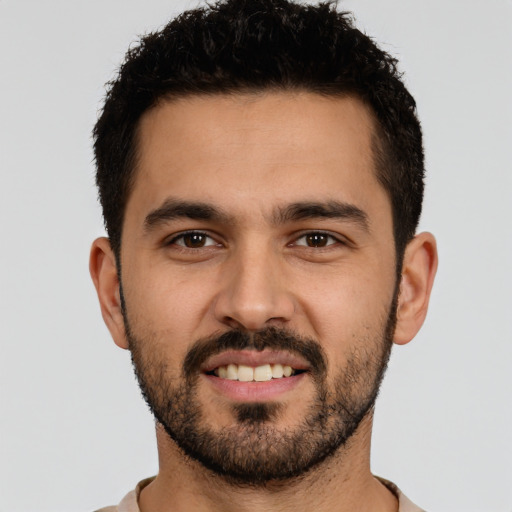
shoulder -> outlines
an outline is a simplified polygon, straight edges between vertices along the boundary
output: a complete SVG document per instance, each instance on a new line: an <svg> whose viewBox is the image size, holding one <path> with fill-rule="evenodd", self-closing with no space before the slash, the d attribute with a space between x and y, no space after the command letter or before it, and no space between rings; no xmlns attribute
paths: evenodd
<svg viewBox="0 0 512 512"><path fill-rule="evenodd" d="M108 506L97 510L94 512L140 512L138 505L138 500L141 490L145 487L155 479L155 477L151 477L143 480L138 483L135 489L126 494L119 504L116 506Z"/></svg>
<svg viewBox="0 0 512 512"><path fill-rule="evenodd" d="M401 491L394 483L390 481L380 477L376 477L379 481L391 491L397 498L399 502L399 508L398 512L426 512L420 508L407 498Z"/></svg>

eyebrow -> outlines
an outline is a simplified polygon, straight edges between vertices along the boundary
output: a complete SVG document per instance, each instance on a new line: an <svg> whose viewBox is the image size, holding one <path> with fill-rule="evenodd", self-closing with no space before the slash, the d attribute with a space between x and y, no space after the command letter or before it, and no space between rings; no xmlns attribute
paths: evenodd
<svg viewBox="0 0 512 512"><path fill-rule="evenodd" d="M313 219L333 219L346 220L356 224L366 231L369 231L369 224L368 215L361 209L352 204L333 200L325 202L301 202L293 203L283 208L279 208L276 213L274 221L277 224L282 224L293 221Z"/></svg>
<svg viewBox="0 0 512 512"><path fill-rule="evenodd" d="M350 221L360 226L364 231L369 231L369 223L367 214L361 209L352 204L333 200L325 202L312 202L308 201L292 203L284 207L277 207L271 218L274 225L278 225L301 220L328 219L336 219ZM232 225L236 219L220 208L207 203L192 201L186 201L169 198L161 206L149 213L144 220L144 227L146 231L150 231L156 227L169 221L177 219L187 219L209 221Z"/></svg>
<svg viewBox="0 0 512 512"><path fill-rule="evenodd" d="M205 220L226 223L231 223L231 217L222 210L209 204L200 202L191 202L172 199L168 199L158 208L150 212L146 217L144 221L144 226L147 232L166 222L177 219L184 218L196 220Z"/></svg>

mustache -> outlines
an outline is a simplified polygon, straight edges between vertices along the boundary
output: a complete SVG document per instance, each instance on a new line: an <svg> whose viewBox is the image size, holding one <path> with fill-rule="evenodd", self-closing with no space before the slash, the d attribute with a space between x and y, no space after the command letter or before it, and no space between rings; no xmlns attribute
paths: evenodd
<svg viewBox="0 0 512 512"><path fill-rule="evenodd" d="M183 372L185 377L190 379L195 377L203 364L211 357L227 350L251 350L262 351L266 349L285 351L299 355L311 365L311 371L315 377L325 375L327 368L327 359L321 346L316 340L298 335L292 331L272 326L256 332L249 332L241 330L232 330L200 339L194 343L186 355L183 365Z"/></svg>

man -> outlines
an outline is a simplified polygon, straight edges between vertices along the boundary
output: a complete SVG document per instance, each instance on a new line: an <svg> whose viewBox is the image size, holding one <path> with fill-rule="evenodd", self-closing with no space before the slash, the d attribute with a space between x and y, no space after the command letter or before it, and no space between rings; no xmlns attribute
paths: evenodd
<svg viewBox="0 0 512 512"><path fill-rule="evenodd" d="M130 50L116 80L111 83L102 113L94 131L98 186L108 235L93 242L90 267L105 321L117 345L130 351L141 389L156 419L160 468L158 476L143 481L116 506L104 510L152 512L228 510L419 511L392 483L372 476L369 465L373 408L393 343L404 344L412 339L424 321L437 263L435 240L429 233L415 234L422 203L424 171L421 132L414 101L400 80L395 61L351 25L350 19L330 5L302 6L283 0L226 0L203 10L188 11Z"/></svg>

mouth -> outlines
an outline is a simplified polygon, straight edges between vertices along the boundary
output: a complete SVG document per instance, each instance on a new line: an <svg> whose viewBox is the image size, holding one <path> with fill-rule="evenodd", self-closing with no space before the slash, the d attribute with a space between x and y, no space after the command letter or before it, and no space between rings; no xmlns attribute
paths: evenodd
<svg viewBox="0 0 512 512"><path fill-rule="evenodd" d="M211 375L224 379L243 382L265 382L277 379L281 379L291 377L306 372L304 370L293 368L289 365L275 364L265 364L254 367L242 364L231 363L217 367L213 370L205 373Z"/></svg>
<svg viewBox="0 0 512 512"><path fill-rule="evenodd" d="M308 364L302 358L289 353L265 350L261 352L247 350L225 352L211 358L202 370L203 374L218 392L238 401L253 401L276 398L280 395L295 388L309 372Z"/></svg>

